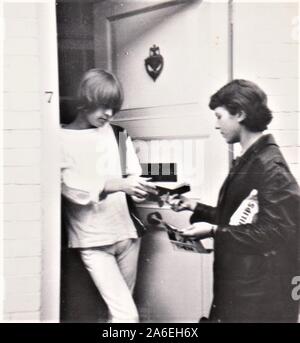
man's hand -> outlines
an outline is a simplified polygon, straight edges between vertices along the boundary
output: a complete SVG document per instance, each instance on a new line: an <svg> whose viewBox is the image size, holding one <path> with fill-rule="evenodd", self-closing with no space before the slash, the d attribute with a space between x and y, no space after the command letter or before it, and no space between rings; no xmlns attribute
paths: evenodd
<svg viewBox="0 0 300 343"><path fill-rule="evenodd" d="M147 179L132 175L125 178L116 178L108 179L105 184L103 190L104 194L108 194L121 191L133 197L133 201L139 202L144 201L149 193L157 195L158 191L156 190L156 186L152 183L147 181Z"/></svg>
<svg viewBox="0 0 300 343"><path fill-rule="evenodd" d="M140 203L144 202L147 198L147 196L145 197L140 197L132 195L131 198L135 203Z"/></svg>
<svg viewBox="0 0 300 343"><path fill-rule="evenodd" d="M137 176L129 176L123 179L122 178L122 183L121 190L132 197L134 201L138 202L145 200L148 195L148 194L152 194L157 195L158 193L154 184L148 181L149 179L142 178Z"/></svg>

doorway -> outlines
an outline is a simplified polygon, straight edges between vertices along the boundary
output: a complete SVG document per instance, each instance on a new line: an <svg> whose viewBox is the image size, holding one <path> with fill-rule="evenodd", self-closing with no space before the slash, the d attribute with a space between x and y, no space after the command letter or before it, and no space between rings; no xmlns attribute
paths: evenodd
<svg viewBox="0 0 300 343"><path fill-rule="evenodd" d="M58 64L59 64L60 121L61 125L68 124L74 119L76 111L75 97L76 93L76 88L79 82L81 75L88 69L95 67L94 58L94 36L93 13L93 2L83 1L72 2L58 1L56 9L57 17ZM106 308L99 298L98 292L82 263L79 255L76 249L69 249L67 246L67 236L64 224L63 211L61 211L62 215L61 235L62 239L61 250L61 286L60 309L60 322L97 322L101 317L106 318Z"/></svg>
<svg viewBox="0 0 300 343"><path fill-rule="evenodd" d="M170 140L186 139L199 141L201 160L197 169L198 173L195 177L199 185L199 192L193 195L197 198L202 196L212 202L216 197L218 189L228 165L226 150L219 149L221 138L213 132L212 116L207 115L207 99L220 84L224 84L228 77L228 37L224 30L228 23L227 4L209 4L199 0L187 1L174 1L147 2L95 1L58 2L57 8L61 123L69 123L74 115L76 106L74 96L80 75L89 68L96 67L107 69L116 73L124 88L125 98L123 108L115 117L117 124L125 127L134 141L139 141L145 146L158 143L161 139L168 150ZM143 240L138 280L136 290L136 298L142 322L166 322L197 321L200 315L205 315L210 304L211 296L211 258L179 256L171 252L166 242L165 249L161 249L165 235L147 235ZM75 250L67 248L65 232L62 224L63 235L61 273L61 322L93 322L105 320L107 311ZM165 62L164 69L155 83L145 71L144 61L149 55L149 50L154 44L159 46ZM211 157L211 150L215 151L220 167L216 169ZM212 20L218 12L218 21ZM158 155L150 158L160 160ZM215 63L210 63L213 55ZM179 272L181 281L177 282Z"/></svg>

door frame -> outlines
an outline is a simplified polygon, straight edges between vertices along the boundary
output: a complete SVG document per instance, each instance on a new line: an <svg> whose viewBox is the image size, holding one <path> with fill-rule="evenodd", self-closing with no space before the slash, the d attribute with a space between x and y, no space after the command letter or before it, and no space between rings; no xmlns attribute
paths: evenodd
<svg viewBox="0 0 300 343"><path fill-rule="evenodd" d="M56 6L55 1L49 0L38 4L38 17L40 33L39 46L40 65L41 71L40 86L42 134L41 181L42 193L41 197L42 225L42 245L41 298L41 321L54 322L60 322L60 265L61 241L60 184L59 120L59 102L58 71L56 17Z"/></svg>

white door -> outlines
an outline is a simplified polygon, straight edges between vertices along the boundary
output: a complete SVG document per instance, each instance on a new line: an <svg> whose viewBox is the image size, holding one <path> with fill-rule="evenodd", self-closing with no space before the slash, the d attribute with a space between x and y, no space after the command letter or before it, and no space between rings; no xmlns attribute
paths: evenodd
<svg viewBox="0 0 300 343"><path fill-rule="evenodd" d="M94 13L95 33L95 66L110 70L118 76L124 88L124 105L116 119L117 124L125 127L135 140L141 162L176 162L183 175L183 181L191 182L193 192L191 196L215 204L219 187L228 169L228 156L226 145L214 130L214 117L208 108L209 96L227 82L229 74L228 33L228 4L216 4L197 1L107 1L95 5ZM164 235L152 232L143 239L143 249L141 253L140 273L137 285L137 299L142 319L150 321L194 321L203 315L207 315L212 295L212 256L201 256L179 255L170 251ZM147 74L144 63L152 46L157 45L164 60L162 72L155 81ZM163 212L166 217L178 224L188 225L187 215L179 215ZM144 211L144 215L156 209L148 206Z"/></svg>

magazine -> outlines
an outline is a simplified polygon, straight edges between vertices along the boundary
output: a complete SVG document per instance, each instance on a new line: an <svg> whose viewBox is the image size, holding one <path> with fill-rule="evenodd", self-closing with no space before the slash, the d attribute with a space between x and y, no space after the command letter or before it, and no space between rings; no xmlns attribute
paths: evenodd
<svg viewBox="0 0 300 343"><path fill-rule="evenodd" d="M147 200L150 201L157 202L160 207L162 207L165 203L170 195L179 194L177 195L182 194L190 191L191 189L190 184L185 182L180 183L178 182L162 182L158 181L160 182L153 182L156 186L158 193L157 195L149 194Z"/></svg>
<svg viewBox="0 0 300 343"><path fill-rule="evenodd" d="M170 242L172 245L174 250L179 251L185 252L206 253L204 254L210 253L213 249L206 249L200 240L195 240L185 237L179 232L177 228L169 224L165 224Z"/></svg>
<svg viewBox="0 0 300 343"><path fill-rule="evenodd" d="M258 196L258 191L254 188L250 193L242 202L238 208L232 216L229 223L231 225L239 225L244 224L251 223L255 222L259 208L257 194Z"/></svg>
<svg viewBox="0 0 300 343"><path fill-rule="evenodd" d="M170 243L171 243L174 250L179 251L187 252L204 253L209 253L214 249L209 249L205 248L202 242L194 240L190 238L184 237L181 233L181 229L164 221L161 216L160 212L154 212L149 214L147 219L149 224L154 225L161 225L166 229Z"/></svg>
<svg viewBox="0 0 300 343"><path fill-rule="evenodd" d="M190 191L191 189L190 184L186 182L181 183L177 182L154 182L160 195L166 194L168 193L169 195L178 194L182 194Z"/></svg>

